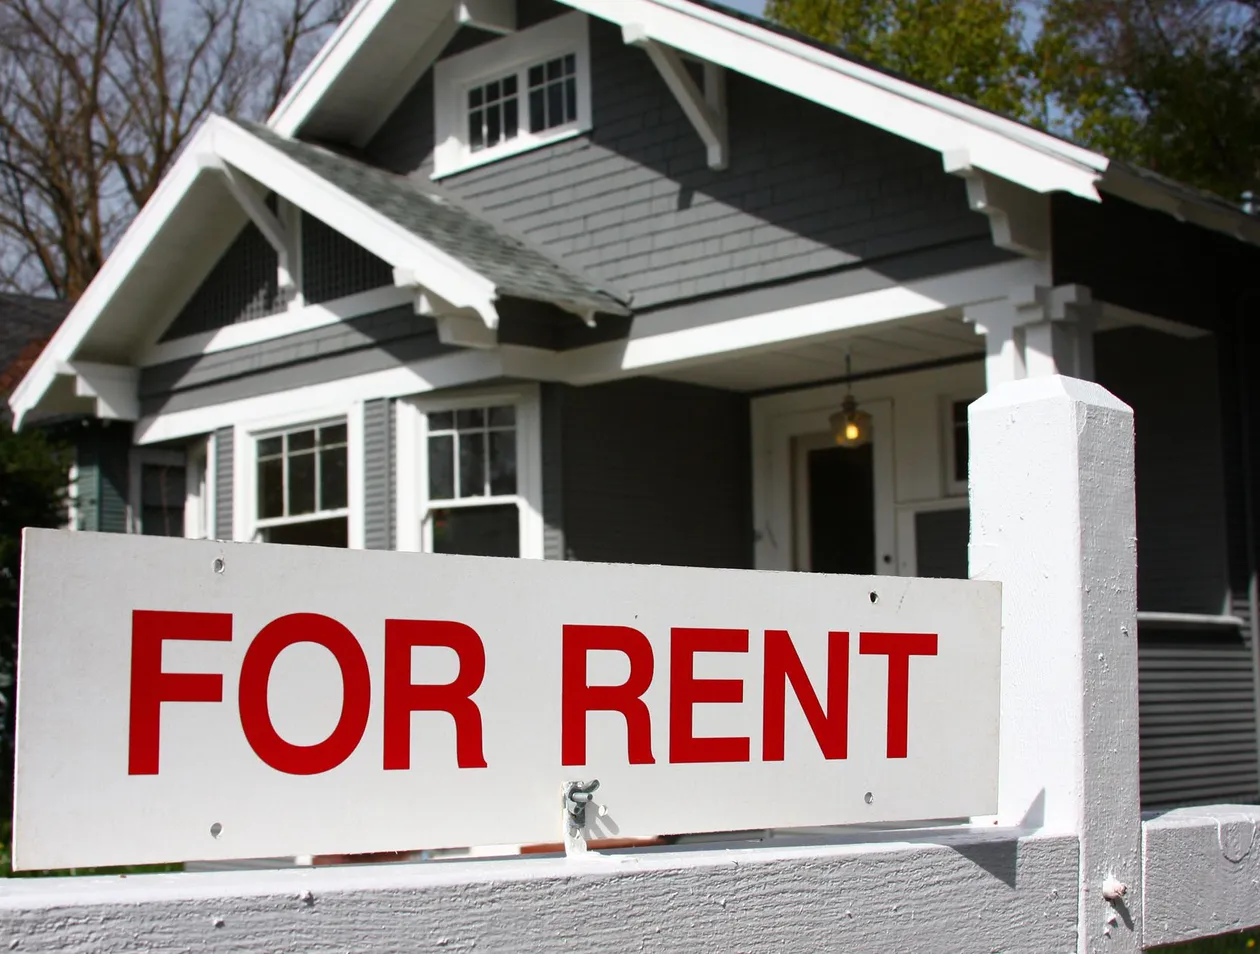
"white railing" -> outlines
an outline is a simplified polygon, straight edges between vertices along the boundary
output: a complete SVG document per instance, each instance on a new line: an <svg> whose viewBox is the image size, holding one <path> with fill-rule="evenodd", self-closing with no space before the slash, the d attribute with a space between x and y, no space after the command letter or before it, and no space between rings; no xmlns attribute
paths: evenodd
<svg viewBox="0 0 1260 954"><path fill-rule="evenodd" d="M21 952L222 951L296 952L453 951L888 951L1128 952L1260 924L1260 806L1185 809L1142 819L1138 805L1137 637L1132 413L1098 386L1058 377L1005 384L972 406L972 575L1004 582L1004 624L999 815L969 824L888 832L778 833L769 838L563 857L7 882L0 893L0 944Z"/></svg>

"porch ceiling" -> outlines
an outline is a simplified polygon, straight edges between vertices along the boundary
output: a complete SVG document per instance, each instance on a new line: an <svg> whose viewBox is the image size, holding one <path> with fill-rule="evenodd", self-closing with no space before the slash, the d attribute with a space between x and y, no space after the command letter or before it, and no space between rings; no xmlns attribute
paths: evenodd
<svg viewBox="0 0 1260 954"><path fill-rule="evenodd" d="M866 374L945 359L984 355L985 338L958 317L937 315L904 320L875 328L867 327L857 332L841 332L826 338L726 358L710 363L682 368L658 375L668 379L737 391L756 391L838 378L846 374L845 357L852 350L852 374Z"/></svg>

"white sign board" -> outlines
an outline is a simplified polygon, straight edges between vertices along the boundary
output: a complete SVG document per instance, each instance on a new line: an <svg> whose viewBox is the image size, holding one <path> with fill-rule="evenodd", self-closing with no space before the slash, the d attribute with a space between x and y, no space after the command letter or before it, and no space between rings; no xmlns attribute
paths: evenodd
<svg viewBox="0 0 1260 954"><path fill-rule="evenodd" d="M998 756L1000 588L994 583L554 562L240 544L29 530L24 541L19 666L15 867L46 868L561 841L563 785L571 780L600 780L585 834L597 838L955 817L995 812Z"/></svg>

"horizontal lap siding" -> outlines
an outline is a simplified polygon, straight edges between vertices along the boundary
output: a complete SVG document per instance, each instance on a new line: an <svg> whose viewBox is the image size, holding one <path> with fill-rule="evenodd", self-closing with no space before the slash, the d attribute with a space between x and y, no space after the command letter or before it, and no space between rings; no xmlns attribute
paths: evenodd
<svg viewBox="0 0 1260 954"><path fill-rule="evenodd" d="M1182 805L1256 801L1258 792L1253 674L1250 641L1238 633L1182 632L1142 629L1139 640L1140 768L1143 807L1150 809Z"/></svg>
<svg viewBox="0 0 1260 954"><path fill-rule="evenodd" d="M141 408L144 414L176 411L280 391L401 366L454 350L438 342L434 321L414 314L410 307L403 306L248 346L141 369L140 383Z"/></svg>
<svg viewBox="0 0 1260 954"><path fill-rule="evenodd" d="M214 536L220 540L234 540L234 429L230 426L216 431L214 437Z"/></svg>
<svg viewBox="0 0 1260 954"><path fill-rule="evenodd" d="M736 74L727 76L731 133L730 166L725 172L707 169L704 146L644 53L625 45L616 26L591 19L593 132L444 179L445 187L574 266L633 295L637 309L877 259L906 251L988 237L987 220L969 210L963 182L942 172L939 154ZM400 172L429 175L433 142L433 88L430 74L415 87L366 150L372 160Z"/></svg>
<svg viewBox="0 0 1260 954"><path fill-rule="evenodd" d="M558 447L563 446L558 487L544 488L544 517L549 529L548 555L588 561L747 568L752 560L748 400L730 392L653 379L641 378L584 388L548 385L544 389L544 466L551 477Z"/></svg>

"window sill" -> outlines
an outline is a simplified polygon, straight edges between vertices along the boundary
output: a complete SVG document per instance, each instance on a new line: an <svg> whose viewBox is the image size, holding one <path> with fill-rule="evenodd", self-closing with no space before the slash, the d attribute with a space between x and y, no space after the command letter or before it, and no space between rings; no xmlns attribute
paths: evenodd
<svg viewBox="0 0 1260 954"><path fill-rule="evenodd" d="M437 181L460 173L492 164L504 159L540 149L584 135L590 131L590 126L576 126L546 136L508 144L461 158L457 163L443 162L435 165L435 170L430 176L431 181Z"/></svg>

